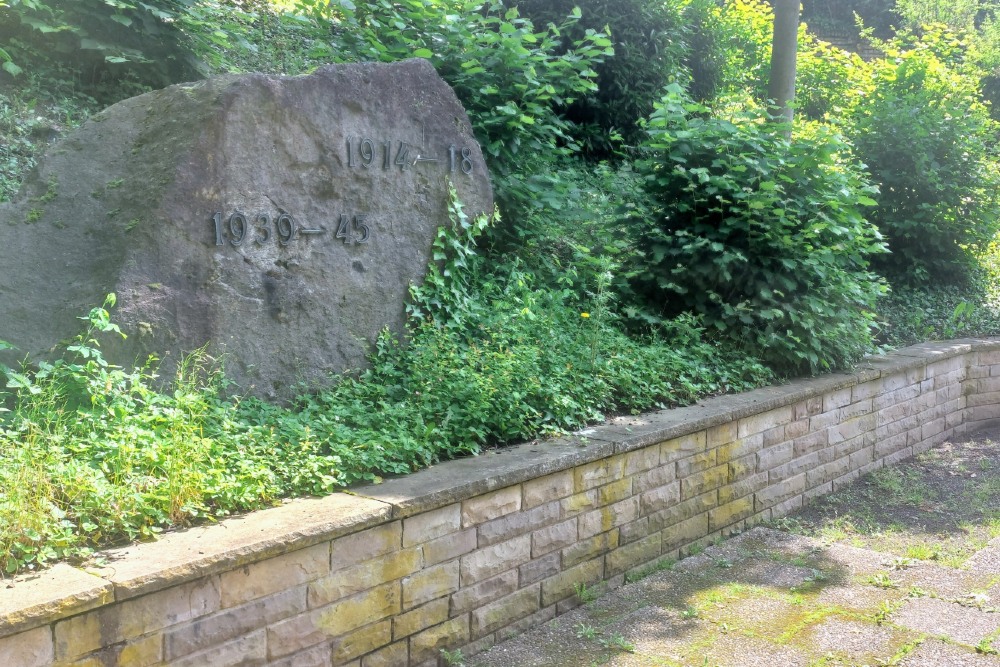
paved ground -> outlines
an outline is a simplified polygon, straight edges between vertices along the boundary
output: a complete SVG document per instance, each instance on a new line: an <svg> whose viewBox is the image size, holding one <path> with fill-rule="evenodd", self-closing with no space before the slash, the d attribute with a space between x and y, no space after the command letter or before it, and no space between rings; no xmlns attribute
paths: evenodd
<svg viewBox="0 0 1000 667"><path fill-rule="evenodd" d="M521 636L465 661L469 667L586 667L590 665L704 667L888 665L907 667L1000 667L1000 435L996 432L944 447L866 479L772 527L758 527L618 589Z"/></svg>

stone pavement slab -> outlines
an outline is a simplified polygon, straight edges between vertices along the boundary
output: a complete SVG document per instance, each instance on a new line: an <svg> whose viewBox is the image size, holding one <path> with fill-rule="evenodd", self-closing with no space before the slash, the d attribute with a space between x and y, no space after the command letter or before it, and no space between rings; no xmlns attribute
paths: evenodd
<svg viewBox="0 0 1000 667"><path fill-rule="evenodd" d="M990 541L987 546L968 559L965 566L973 570L995 576L1000 574L1000 536Z"/></svg>
<svg viewBox="0 0 1000 667"><path fill-rule="evenodd" d="M924 642L903 658L898 667L1000 667L1000 657L978 653L967 648L958 646L934 639L930 639Z"/></svg>
<svg viewBox="0 0 1000 667"><path fill-rule="evenodd" d="M888 618L892 623L953 642L975 647L992 635L1000 632L1000 613L978 609L934 598L907 599L901 608Z"/></svg>
<svg viewBox="0 0 1000 667"><path fill-rule="evenodd" d="M972 606L969 592L994 580L977 570L956 570L929 563L912 563L884 553L792 535L767 528L755 528L662 571L616 589L598 599L467 660L468 667L585 667L591 665L681 667L813 666L894 664L906 667L959 666L1000 667L994 643L1000 635L1000 614L987 605Z"/></svg>

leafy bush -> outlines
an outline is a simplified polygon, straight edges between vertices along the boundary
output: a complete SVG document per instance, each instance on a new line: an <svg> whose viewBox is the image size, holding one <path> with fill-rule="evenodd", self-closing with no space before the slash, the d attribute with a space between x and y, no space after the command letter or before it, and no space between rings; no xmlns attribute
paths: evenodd
<svg viewBox="0 0 1000 667"><path fill-rule="evenodd" d="M976 24L988 14L992 14L996 3L989 2L985 3L980 0L950 0L943 2L936 0L896 0L895 12L902 18L901 27L916 29L929 24L944 24L957 31L971 31L975 29Z"/></svg>
<svg viewBox="0 0 1000 667"><path fill-rule="evenodd" d="M879 322L878 340L894 348L931 340L940 340L979 336L996 336L1000 331L1000 241L995 239L977 259L978 265L967 284L961 286L942 284L910 286L894 286L889 295L880 302L878 310Z"/></svg>
<svg viewBox="0 0 1000 667"><path fill-rule="evenodd" d="M868 166L882 194L871 218L886 237L892 254L877 259L876 266L898 282L962 281L968 279L977 253L994 237L1000 225L1000 201L995 138L998 127L980 100L976 77L961 64L961 46L945 30L931 29L917 39L908 34L886 45L888 58L874 65L872 90L853 112L850 131L859 159Z"/></svg>
<svg viewBox="0 0 1000 667"><path fill-rule="evenodd" d="M637 252L637 220L642 219L650 204L638 174L629 162L615 164L586 162L570 158L539 160L531 165L532 176L525 182L532 192L532 207L504 224L490 227L486 243L487 261L493 264L504 264L509 256L516 255L525 271L533 275L539 286L559 291L570 289L582 307L588 289L596 284L599 274L612 271L610 289L617 299L623 297ZM624 304L623 310L631 311L631 304Z"/></svg>
<svg viewBox="0 0 1000 667"><path fill-rule="evenodd" d="M860 207L873 204L874 189L851 158L844 140L819 127L790 142L762 120L763 112L745 113L731 121L710 117L706 108L689 102L679 87L671 88L650 120L649 160L644 164L648 186L662 207L645 228L641 245L645 253L637 288L667 314L691 308L724 335L783 372L815 371L843 365L871 348L872 307L884 287L868 270L868 257L883 250L877 231L865 221Z"/></svg>
<svg viewBox="0 0 1000 667"><path fill-rule="evenodd" d="M680 0L544 0L520 0L517 8L537 26L560 23L578 7L583 14L579 21L560 32L568 44L586 37L586 30L601 31L609 27L616 54L597 65L597 90L579 99L566 110L566 116L584 130L582 141L590 153L606 157L614 152L613 137L617 135L628 145L637 145L643 137L639 122L649 115L664 86L671 81L688 79L684 64L688 52L688 23L684 15L684 3Z"/></svg>
<svg viewBox="0 0 1000 667"><path fill-rule="evenodd" d="M839 123L844 116L849 114L853 105L866 98L872 87L871 66L864 62L859 55L842 50L815 37L806 30L806 25L802 24L798 37L795 107L796 117Z"/></svg>
<svg viewBox="0 0 1000 667"><path fill-rule="evenodd" d="M270 0L219 0L227 7L235 7L235 11L227 10L226 21L229 38L228 43L217 48L218 59L210 64L213 70L225 73L244 72L261 72L271 74L295 75L306 74L329 61L329 49L330 25L325 21L316 20L311 10L307 15L285 9L278 6Z"/></svg>
<svg viewBox="0 0 1000 667"><path fill-rule="evenodd" d="M834 2L827 0L802 0L802 19L825 31L846 34L856 33L857 29L855 16L859 16L866 27L874 31L875 35L883 38L891 35L900 18L895 10L898 0L838 0Z"/></svg>
<svg viewBox="0 0 1000 667"><path fill-rule="evenodd" d="M733 0L711 10L710 28L715 34L713 42L722 53L715 59L721 64L721 70L718 74L718 83L713 97L701 96L701 99L709 100L715 97L734 95L741 98L750 90L755 98L763 103L766 99L767 83L770 72L770 54L773 25L773 13L766 0Z"/></svg>
<svg viewBox="0 0 1000 667"><path fill-rule="evenodd" d="M739 102L749 93L761 104L766 103L774 12L764 0L742 0L719 5L711 1L693 0L685 10L691 46L686 62L692 74L688 93L696 100L710 105L724 106L730 96ZM829 114L835 119L870 86L870 72L859 56L833 47L809 32L807 24L801 23L799 28L796 85L796 113L809 119L822 120Z"/></svg>
<svg viewBox="0 0 1000 667"><path fill-rule="evenodd" d="M1000 330L1000 309L997 304L985 298L979 290L945 285L937 286L895 287L879 307L879 342L891 347L901 347L927 341L980 336L995 336Z"/></svg>

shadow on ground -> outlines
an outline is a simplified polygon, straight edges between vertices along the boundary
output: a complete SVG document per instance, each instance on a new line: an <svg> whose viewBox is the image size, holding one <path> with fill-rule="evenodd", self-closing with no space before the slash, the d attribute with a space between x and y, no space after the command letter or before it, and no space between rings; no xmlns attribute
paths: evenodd
<svg viewBox="0 0 1000 667"><path fill-rule="evenodd" d="M466 662L469 667L586 667L590 665L702 667L889 665L908 667L1000 666L1000 432L980 433L961 443L949 443L894 467L882 469L774 524L753 529L613 591Z"/></svg>

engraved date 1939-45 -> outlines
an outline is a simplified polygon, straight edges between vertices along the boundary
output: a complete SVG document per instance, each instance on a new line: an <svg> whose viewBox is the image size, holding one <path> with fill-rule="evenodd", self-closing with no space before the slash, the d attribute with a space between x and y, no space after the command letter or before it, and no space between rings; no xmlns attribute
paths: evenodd
<svg viewBox="0 0 1000 667"><path fill-rule="evenodd" d="M299 225L291 215L284 213L273 219L266 212L249 215L235 210L224 223L222 212L216 212L212 218L215 231L215 246L224 246L227 242L235 248L247 243L259 246L276 243L280 246L286 246L295 241L307 236L316 236L328 233L326 228L309 228ZM364 215L340 214L335 237L347 244L368 244L371 238L371 230Z"/></svg>

